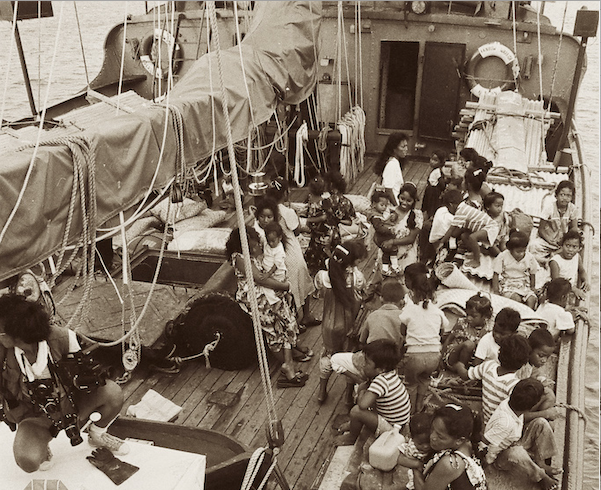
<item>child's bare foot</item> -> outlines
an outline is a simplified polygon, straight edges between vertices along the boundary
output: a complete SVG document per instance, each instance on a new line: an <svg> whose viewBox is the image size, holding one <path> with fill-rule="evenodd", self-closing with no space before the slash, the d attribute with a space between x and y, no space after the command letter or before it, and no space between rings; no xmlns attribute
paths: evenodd
<svg viewBox="0 0 601 490"><path fill-rule="evenodd" d="M334 440L334 445L337 446L345 446L354 445L356 441L356 437L354 436L349 432L345 432L344 434L337 436Z"/></svg>
<svg viewBox="0 0 601 490"><path fill-rule="evenodd" d="M558 488L558 484L556 480L545 474L541 480L539 482L540 485L543 490L557 490Z"/></svg>

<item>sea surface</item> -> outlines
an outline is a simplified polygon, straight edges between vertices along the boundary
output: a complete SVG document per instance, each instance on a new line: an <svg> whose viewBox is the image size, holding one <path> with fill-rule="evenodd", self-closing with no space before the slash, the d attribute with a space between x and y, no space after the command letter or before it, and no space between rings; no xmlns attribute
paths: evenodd
<svg viewBox="0 0 601 490"><path fill-rule="evenodd" d="M94 78L102 66L104 39L110 28L124 20L126 14L144 14L145 2L140 1L122 2L91 1L77 2L77 16L73 2L58 2L54 1L54 17L45 19L20 22L19 27L37 109L43 107L45 100L49 105L63 100L86 86L86 66L89 80ZM594 299L591 315L591 331L587 354L586 397L587 435L585 454L585 489L599 489L599 483L599 238L599 214L595 215L594 221L597 234L595 248L595 270L589 273ZM590 170L595 212L599 210L599 38L591 38L588 46L587 72L583 80L576 107L577 121L584 148L586 164ZM12 120L30 115L25 88L16 50L11 42L10 22L0 22L0 118ZM592 10L600 8L600 2L589 1L585 2L568 2L564 31L572 33L576 11L583 5ZM560 28L564 16L564 2L546 2L544 13ZM533 6L538 7L539 2L533 2Z"/></svg>

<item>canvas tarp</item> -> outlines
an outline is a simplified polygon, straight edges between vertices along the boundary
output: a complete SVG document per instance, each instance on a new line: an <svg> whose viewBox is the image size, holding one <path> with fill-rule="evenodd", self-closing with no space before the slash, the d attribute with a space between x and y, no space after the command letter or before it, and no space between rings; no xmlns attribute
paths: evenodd
<svg viewBox="0 0 601 490"><path fill-rule="evenodd" d="M272 115L279 101L291 104L299 103L313 91L316 80L315 46L319 30L321 12L318 2L257 2L257 11L250 31L241 44L244 74L238 46L222 51L222 64L234 142L247 138L250 127L266 122ZM161 189L175 175L177 146L172 118L166 119L164 107L157 105L136 112L102 121L81 134L95 143L95 180L97 195L97 227L142 200L148 188ZM67 221L73 178L73 157L68 147L60 143L56 146L41 145L37 151L21 203L0 244L0 280L5 279L43 260L60 249ZM184 159L187 165L192 165L228 144L221 104L222 96L215 52L201 57L169 94L169 104L181 113L183 120ZM18 151L8 151L0 155L0 227L4 227L23 187L34 149L29 148ZM82 216L78 204L75 208L70 244L76 242L82 231ZM212 104L215 108L215 147L213 143ZM166 144L161 149L165 125L167 129Z"/></svg>

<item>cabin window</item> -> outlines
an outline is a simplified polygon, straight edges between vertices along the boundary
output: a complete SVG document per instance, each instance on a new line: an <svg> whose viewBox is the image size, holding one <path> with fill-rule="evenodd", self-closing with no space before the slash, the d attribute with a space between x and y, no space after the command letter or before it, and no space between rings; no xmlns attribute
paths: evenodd
<svg viewBox="0 0 601 490"><path fill-rule="evenodd" d="M415 104L419 46L419 42L401 42L383 41L381 45L381 60L379 128L412 131L414 122Z"/></svg>

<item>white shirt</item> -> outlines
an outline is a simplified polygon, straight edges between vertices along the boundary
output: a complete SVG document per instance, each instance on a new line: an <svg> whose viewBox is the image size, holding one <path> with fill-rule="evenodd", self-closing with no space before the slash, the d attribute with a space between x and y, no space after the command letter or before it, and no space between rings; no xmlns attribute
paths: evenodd
<svg viewBox="0 0 601 490"><path fill-rule="evenodd" d="M556 340L559 336L561 331L571 330L575 328L574 320L571 314L562 307L553 303L546 301L538 307L535 313L548 322L548 329Z"/></svg>
<svg viewBox="0 0 601 490"><path fill-rule="evenodd" d="M450 228L453 220L454 219L454 215L450 213L446 206L442 206L436 210L433 218L432 225L429 237L429 242L433 243L441 239L447 232Z"/></svg>
<svg viewBox="0 0 601 490"><path fill-rule="evenodd" d="M391 157L388 161L385 166L382 175L382 183L383 187L392 189L395 198L397 200L400 189L404 183L404 181L401 169L401 165L398 159Z"/></svg>
<svg viewBox="0 0 601 490"><path fill-rule="evenodd" d="M489 333L484 334L478 343L474 355L475 357L484 361L491 360L498 362L498 359L500 347L494 339L492 332L487 332Z"/></svg>
<svg viewBox="0 0 601 490"><path fill-rule="evenodd" d="M270 271L275 264L276 269L271 277L281 282L285 282L286 280L287 271L285 262L286 256L283 244L280 240L277 246L272 248L267 242L265 245L263 259L263 267L266 272Z"/></svg>
<svg viewBox="0 0 601 490"><path fill-rule="evenodd" d="M524 415L517 416L515 412L509 407L509 398L500 403L489 419L484 431L484 438L489 445L486 458L488 464L492 464L495 460L500 452L519 440L522 436L524 421Z"/></svg>

